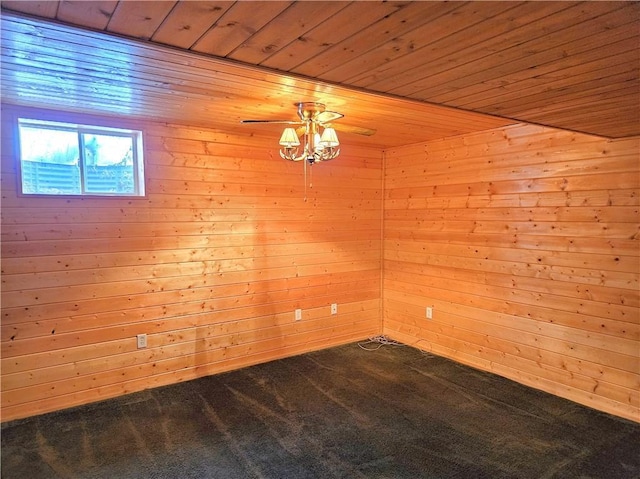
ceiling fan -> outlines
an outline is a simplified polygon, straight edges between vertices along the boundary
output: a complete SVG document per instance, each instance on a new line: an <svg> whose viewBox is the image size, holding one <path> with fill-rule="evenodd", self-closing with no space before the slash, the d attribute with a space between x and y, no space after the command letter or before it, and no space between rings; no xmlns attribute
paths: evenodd
<svg viewBox="0 0 640 479"><path fill-rule="evenodd" d="M276 123L290 125L299 125L299 132L303 140L302 152L298 152L301 144L298 134L293 127L285 127L279 142L282 147L279 155L284 159L292 161L299 161L305 159L310 164L322 161L326 161L336 158L340 152L336 130L370 136L374 134L375 130L338 124L333 125L333 121L343 118L343 114L326 110L324 103L314 102L299 102L294 104L300 120L241 120L244 124L259 123Z"/></svg>

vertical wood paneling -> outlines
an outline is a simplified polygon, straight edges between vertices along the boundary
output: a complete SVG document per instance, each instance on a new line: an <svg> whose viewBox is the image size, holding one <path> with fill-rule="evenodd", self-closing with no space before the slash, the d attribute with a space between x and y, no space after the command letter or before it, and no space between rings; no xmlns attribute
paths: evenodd
<svg viewBox="0 0 640 479"><path fill-rule="evenodd" d="M639 229L640 160L638 139L613 141L534 126L517 126L386 151L385 165L383 296L384 332L397 339L581 403L634 420L639 421L640 362ZM426 320L425 307L433 307L433 319Z"/></svg>
<svg viewBox="0 0 640 479"><path fill-rule="evenodd" d="M2 421L18 418L184 380L364 338L381 331L380 305L382 166L380 150L343 146L340 159L313 168L312 186L305 189L302 165L281 161L276 150L277 138L251 137L213 130L151 122L133 123L119 118L114 126L144 129L147 194L146 198L43 198L18 196L14 148L14 107L2 108ZM55 119L97 124L113 124L107 119L48 113ZM148 349L136 350L135 335L148 333ZM303 308L303 320L294 322L293 310ZM339 303L339 315L330 315L330 303Z"/></svg>

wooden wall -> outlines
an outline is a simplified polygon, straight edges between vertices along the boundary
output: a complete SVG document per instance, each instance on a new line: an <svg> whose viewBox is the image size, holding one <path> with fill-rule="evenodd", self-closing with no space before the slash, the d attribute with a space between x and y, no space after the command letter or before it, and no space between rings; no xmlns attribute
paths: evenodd
<svg viewBox="0 0 640 479"><path fill-rule="evenodd" d="M639 220L640 164L638 139L614 141L534 126L522 125L386 151L385 164L383 307L384 332L396 339L610 413L639 421L640 362L639 319ZM433 319L426 320L425 307L433 306Z"/></svg>
<svg viewBox="0 0 640 479"><path fill-rule="evenodd" d="M17 196L14 145L15 108L4 106L2 118L2 420L14 419L365 338L381 331L398 340L617 415L638 420L640 374L639 222L640 164L638 139L613 141L534 126L516 126L385 151L384 176L380 151L346 146L339 160L315 167L306 202L302 165L280 160L272 136L262 138L162 123L139 123L88 117L83 122L144 129L148 197L132 199L104 198L38 198ZM147 332L150 347L138 351L134 337ZM293 320L296 307L304 310L302 322ZM329 315L331 302L339 303L338 316ZM425 319L425 306L434 307L433 320ZM51 119L80 121L71 114Z"/></svg>
<svg viewBox="0 0 640 479"><path fill-rule="evenodd" d="M306 203L302 164L279 159L276 137L252 138L245 135L159 123L135 123L69 115L50 115L50 119L144 129L147 197L143 198L38 198L17 196L14 107L2 107L2 417L4 421L67 407L361 339L381 331L380 295L381 280L382 152L343 145L341 158L315 167ZM148 333L148 349L136 349L137 333ZM302 321L294 321L294 309L303 308ZM330 303L338 303L338 315L330 315Z"/></svg>

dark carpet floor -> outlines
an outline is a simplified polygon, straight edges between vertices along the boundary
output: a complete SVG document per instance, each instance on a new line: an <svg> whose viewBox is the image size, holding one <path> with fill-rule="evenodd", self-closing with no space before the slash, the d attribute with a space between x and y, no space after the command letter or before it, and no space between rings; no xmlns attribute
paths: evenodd
<svg viewBox="0 0 640 479"><path fill-rule="evenodd" d="M640 425L610 416L471 368L403 346L385 346L370 352L351 344L153 390L2 425L2 477L7 479L100 478L110 479L129 478L283 478L636 478L640 477Z"/></svg>

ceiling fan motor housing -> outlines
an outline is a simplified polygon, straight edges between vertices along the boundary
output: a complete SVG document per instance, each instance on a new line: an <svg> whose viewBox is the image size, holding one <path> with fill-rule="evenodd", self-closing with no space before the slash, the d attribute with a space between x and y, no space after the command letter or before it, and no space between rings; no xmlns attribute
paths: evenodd
<svg viewBox="0 0 640 479"><path fill-rule="evenodd" d="M299 102L294 104L298 107L298 113L300 117L303 121L308 120L313 120L317 115L325 110L325 105L321 103L317 102Z"/></svg>

